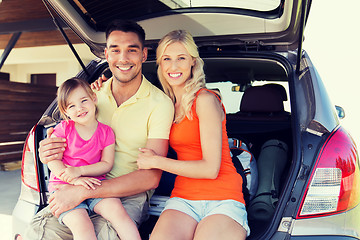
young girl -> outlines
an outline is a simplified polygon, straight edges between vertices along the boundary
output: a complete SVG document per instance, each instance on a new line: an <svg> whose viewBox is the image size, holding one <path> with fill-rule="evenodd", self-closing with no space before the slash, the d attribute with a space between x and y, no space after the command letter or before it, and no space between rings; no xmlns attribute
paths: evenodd
<svg viewBox="0 0 360 240"><path fill-rule="evenodd" d="M166 94L173 100L175 107L175 117L170 133L170 145L176 151L178 159L171 159L157 155L151 150L143 148L137 160L139 169L161 169L178 175L171 196L157 222L151 235L151 239L245 239L249 231L247 223L247 218L242 191L242 178L236 171L231 159L226 130L225 110L219 97L216 93L205 88L205 76L203 70L203 62L199 55L196 45L191 35L182 29L168 33L160 40L157 52L158 76Z"/></svg>
<svg viewBox="0 0 360 240"><path fill-rule="evenodd" d="M56 185L61 184L68 184L81 185L88 189L95 189L96 185L101 185L101 180L105 179L105 174L111 170L114 162L115 146L115 137L112 129L108 126L101 123L96 120L96 96L91 89L88 83L80 79L72 78L63 83L58 90L58 104L60 112L65 120L59 123L55 128L52 137L62 137L66 138L67 147L62 157L62 160L56 160L48 163L51 173L49 188L50 192L56 191ZM84 239L97 239L89 214L94 212L99 214L109 221L115 229L121 239L140 239L139 233L135 224L128 215L119 198L108 198L102 199L98 198L96 199L89 199L83 202L75 208L61 214L59 218L59 222L66 225L71 231L75 240Z"/></svg>

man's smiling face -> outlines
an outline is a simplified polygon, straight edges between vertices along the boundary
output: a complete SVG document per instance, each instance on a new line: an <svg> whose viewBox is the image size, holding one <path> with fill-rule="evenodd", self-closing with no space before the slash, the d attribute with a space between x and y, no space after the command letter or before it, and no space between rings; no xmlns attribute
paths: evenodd
<svg viewBox="0 0 360 240"><path fill-rule="evenodd" d="M147 49L143 47L136 33L131 32L113 31L108 37L107 42L107 46L105 50L105 55L107 60L109 64L109 67L115 79L120 82L125 84L135 79L141 80L141 73L142 63L146 61L147 55Z"/></svg>

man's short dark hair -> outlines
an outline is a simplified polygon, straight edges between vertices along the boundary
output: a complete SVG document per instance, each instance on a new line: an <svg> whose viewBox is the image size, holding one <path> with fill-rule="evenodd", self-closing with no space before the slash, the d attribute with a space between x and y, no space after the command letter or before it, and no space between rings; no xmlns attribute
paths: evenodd
<svg viewBox="0 0 360 240"><path fill-rule="evenodd" d="M140 25L133 21L129 20L126 20L118 19L113 21L107 26L106 31L106 41L111 33L111 32L116 31L128 32L132 32L138 35L138 37L142 45L142 47L144 47L145 41L145 32L143 28Z"/></svg>

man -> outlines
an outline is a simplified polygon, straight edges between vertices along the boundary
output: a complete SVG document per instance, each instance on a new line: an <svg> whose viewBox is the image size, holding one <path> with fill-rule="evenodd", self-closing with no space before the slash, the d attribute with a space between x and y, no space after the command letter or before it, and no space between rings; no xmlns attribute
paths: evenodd
<svg viewBox="0 0 360 240"><path fill-rule="evenodd" d="M49 199L49 206L35 216L26 235L26 239L72 239L71 232L64 226L58 224L56 218L52 217L50 211L57 217L62 213L76 206L86 199L93 198L120 197L125 208L130 216L139 227L147 211L148 201L151 196L151 190L157 187L161 176L161 170L137 170L136 161L140 146L152 149L157 153L163 156L167 154L168 146L168 138L173 118L174 111L172 102L167 96L142 76L142 64L147 58L147 50L144 46L145 32L139 25L133 22L117 20L111 23L108 27L106 33L106 43L105 56L109 64L113 77L103 84L101 90L97 92L98 104L98 120L112 127L116 136L115 164L108 176L96 190L88 190L80 186L74 186L69 184L60 186L58 190L53 193ZM48 138L41 141L39 151L41 161L46 164L50 161L61 157L66 145L62 138ZM98 239L116 239L116 234L101 217L96 216L93 222ZM51 129L48 134L52 133Z"/></svg>

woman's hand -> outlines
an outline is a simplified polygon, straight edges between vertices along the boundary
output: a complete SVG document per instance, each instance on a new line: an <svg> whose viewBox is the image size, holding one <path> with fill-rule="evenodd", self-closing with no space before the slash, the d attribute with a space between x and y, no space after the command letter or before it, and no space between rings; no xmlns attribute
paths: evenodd
<svg viewBox="0 0 360 240"><path fill-rule="evenodd" d="M96 190L95 189L95 185L99 186L101 185L101 181L98 179L90 177L80 177L75 179L70 183L74 185L82 186L89 190L92 189Z"/></svg>
<svg viewBox="0 0 360 240"><path fill-rule="evenodd" d="M96 90L100 90L101 86L102 88L102 83L108 80L108 79L103 73L98 79L91 84L91 89Z"/></svg>
<svg viewBox="0 0 360 240"><path fill-rule="evenodd" d="M149 169L156 168L156 157L157 155L153 150L145 148L140 148L141 153L139 153L137 161L138 168L141 169Z"/></svg>

